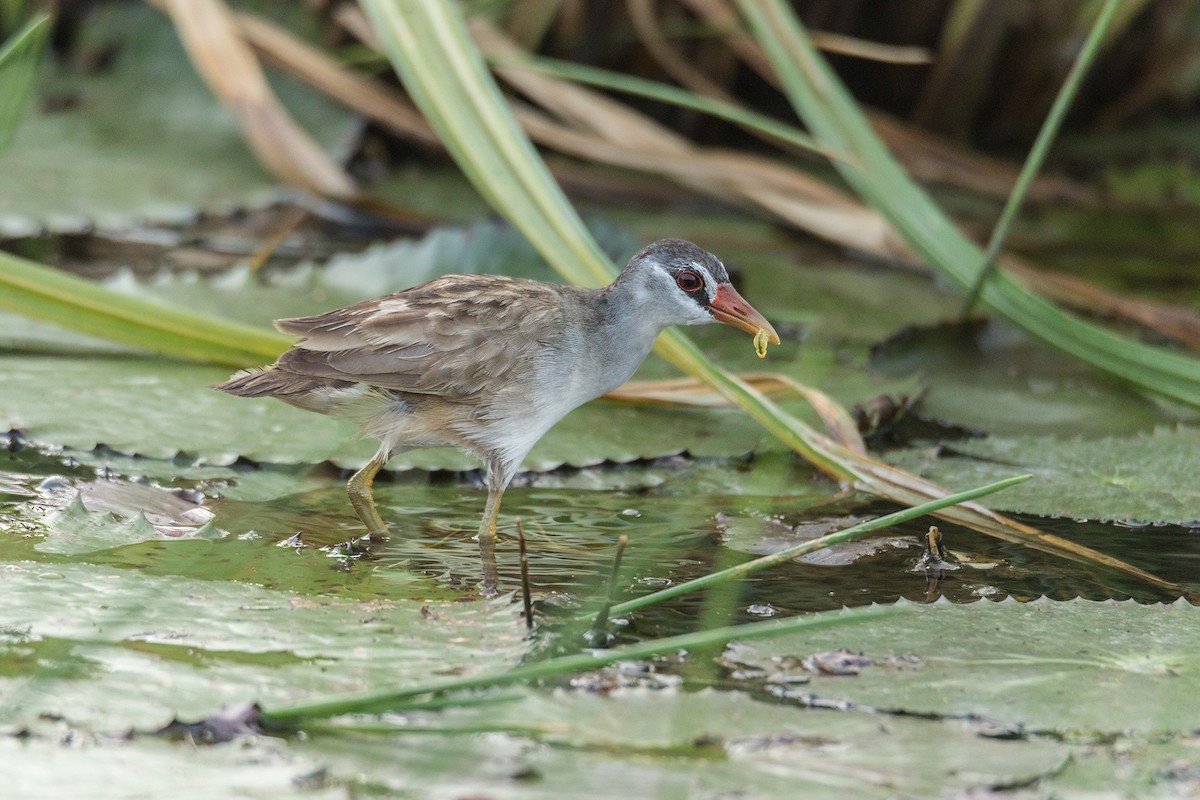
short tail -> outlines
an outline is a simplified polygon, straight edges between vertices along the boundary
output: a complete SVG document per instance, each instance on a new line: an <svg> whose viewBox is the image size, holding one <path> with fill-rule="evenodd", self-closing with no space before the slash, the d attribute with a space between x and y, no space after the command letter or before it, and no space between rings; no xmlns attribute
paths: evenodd
<svg viewBox="0 0 1200 800"><path fill-rule="evenodd" d="M263 397L268 396L285 398L308 394L317 390L343 388L351 385L351 382L299 374L275 367L267 367L242 370L223 383L216 384L212 388L234 395L244 397Z"/></svg>

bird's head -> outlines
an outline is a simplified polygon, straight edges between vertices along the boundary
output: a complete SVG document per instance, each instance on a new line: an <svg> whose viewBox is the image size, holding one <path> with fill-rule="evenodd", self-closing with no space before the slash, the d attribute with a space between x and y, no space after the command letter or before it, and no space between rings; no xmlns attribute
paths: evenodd
<svg viewBox="0 0 1200 800"><path fill-rule="evenodd" d="M668 325L691 325L722 322L754 335L765 329L768 343L779 344L780 340L771 324L739 294L731 283L725 266L717 257L690 242L677 239L666 239L651 244L633 256L618 282L632 284L644 313L654 313L664 327Z"/></svg>

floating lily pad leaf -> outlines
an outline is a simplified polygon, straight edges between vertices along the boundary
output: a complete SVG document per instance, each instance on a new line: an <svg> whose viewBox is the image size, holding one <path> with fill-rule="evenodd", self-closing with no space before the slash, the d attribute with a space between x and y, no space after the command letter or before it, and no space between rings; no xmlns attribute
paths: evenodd
<svg viewBox="0 0 1200 800"><path fill-rule="evenodd" d="M216 497L244 502L261 502L320 489L345 487L345 480L338 470L327 465L278 465L272 464L217 466L194 463L185 457L168 460L142 458L102 450L98 451L71 451L70 457L75 462L92 467L105 476L123 476L133 480L151 480L165 485L194 489L204 497Z"/></svg>
<svg viewBox="0 0 1200 800"><path fill-rule="evenodd" d="M356 428L349 422L301 411L271 399L249 400L227 396L208 387L227 377L228 371L151 359L127 358L82 359L0 356L0 381L5 387L5 405L0 411L0 429L21 429L30 440L90 451L101 443L119 452L171 459L181 452L215 465L231 464L240 456L267 463L315 463L328 460L343 466L359 466L375 451L376 444L356 438ZM657 457L688 451L697 455L742 455L750 452L765 435L755 423L734 410L681 410L592 403L570 415L538 444L525 465L541 471L566 464L579 466ZM478 461L457 451L440 449L408 452L393 460L392 469L477 469Z"/></svg>
<svg viewBox="0 0 1200 800"><path fill-rule="evenodd" d="M887 459L898 466L918 472L950 489L963 489L1019 471L1033 473L1035 479L996 495L990 506L1008 511L1080 519L1193 524L1200 519L1200 488L1196 481L1197 454L1200 450L1200 429L1180 426L1132 436L1095 439L1062 439L1048 436L998 437L954 443L953 451L913 450L888 452Z"/></svg>
<svg viewBox="0 0 1200 800"><path fill-rule="evenodd" d="M13 678L0 677L0 703L8 723L36 725L39 717L51 714L95 731L161 727L173 717L196 718L224 705L292 703L314 694L326 695L426 680L432 671L468 674L513 664L523 650L524 628L508 600L471 604L400 599L362 603L269 590L242 583L144 575L135 570L84 564L40 564L10 563L5 572L5 603L0 610L0 628L19 627L30 640L59 643L61 654L84 659L91 668L85 679L59 679L56 660L49 657L35 669ZM0 642L0 665L21 654Z"/></svg>
<svg viewBox="0 0 1200 800"><path fill-rule="evenodd" d="M1180 601L1170 605L1139 605L1135 602L1041 601L1023 604L1010 600L959 605L941 602L898 620L858 631L851 642L843 632L808 635L773 642L733 644L727 652L733 661L774 673L802 672L812 678L802 689L825 699L839 699L891 711L959 717L978 716L1006 725L1059 733L1104 734L1126 732L1189 731L1195 729L1200 688L1200 609ZM805 656L849 646L875 662L853 678L806 673L800 664Z"/></svg>
<svg viewBox="0 0 1200 800"><path fill-rule="evenodd" d="M44 67L37 83L35 106L26 116L10 149L0 159L0 232L26 235L44 226L59 230L81 230L91 224L119 227L140 216L164 221L190 217L199 210L240 207L278 197L277 182L253 158L232 115L221 106L191 65L168 18L146 4L101 4L79 28L81 52L99 54L111 49L111 58L94 57L102 64L87 71L78 66ZM325 147L344 146L353 132L354 115L300 83L278 76L272 85L299 123Z"/></svg>
<svg viewBox="0 0 1200 800"><path fill-rule="evenodd" d="M141 738L128 741L116 736L91 737L67 730L60 739L30 739L0 738L0 758L6 765L6 791L20 798L85 797L95 800L121 800L132 797L164 797L178 794L184 775L189 797L302 797L313 800L333 800L346 797L345 788L325 785L321 778L321 761L295 755L282 741L263 738L243 740L225 747L197 747Z"/></svg>
<svg viewBox="0 0 1200 800"><path fill-rule="evenodd" d="M921 375L928 388L922 407L931 415L956 424L1001 435L1041 434L1099 436L1147 431L1176 418L1143 395L1029 339L1017 331L997 322L909 329L874 348L870 362L871 370L886 376Z"/></svg>
<svg viewBox="0 0 1200 800"><path fill-rule="evenodd" d="M268 327L274 319L313 314L395 292L446 274L498 274L549 281L562 282L555 272L513 227L498 222L482 222L463 227L437 228L418 239L402 239L370 246L361 252L339 255L320 265L309 263L290 270L257 275L246 268L236 268L216 277L202 277L193 272L166 271L148 280L139 280L126 271L105 284L116 291ZM627 232L597 221L590 226L605 248L616 257L627 257L637 246Z"/></svg>
<svg viewBox="0 0 1200 800"><path fill-rule="evenodd" d="M158 539L217 538L226 535L212 526L213 512L202 504L166 490L141 484L108 480L92 482L72 487L67 481L47 481L57 486L56 492L43 491L41 501L31 505L30 509L36 516L36 526L46 532L46 538L36 546L39 551L69 555L109 549L130 543Z"/></svg>
<svg viewBox="0 0 1200 800"><path fill-rule="evenodd" d="M631 689L614 689L602 695L579 692L525 693L514 702L439 714L406 716L397 736L380 739L319 737L296 747L303 755L328 757L331 771L430 797L492 795L507 775L538 776L519 785L520 798L700 797L827 798L891 796L918 797L993 785L1024 784L1060 770L1070 751L1061 743L1003 742L980 737L971 725L910 719L881 720L869 714L833 714L755 700L736 692ZM463 734L441 738L413 734L425 725L464 730ZM469 737L472 730L497 731L486 738Z"/></svg>

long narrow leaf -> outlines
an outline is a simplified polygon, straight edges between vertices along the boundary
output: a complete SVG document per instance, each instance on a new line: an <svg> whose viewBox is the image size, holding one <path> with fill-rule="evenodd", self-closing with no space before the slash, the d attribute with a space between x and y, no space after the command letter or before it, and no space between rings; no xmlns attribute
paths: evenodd
<svg viewBox="0 0 1200 800"><path fill-rule="evenodd" d="M976 303L983 285L994 271L996 260L1007 238L1008 231L1034 179L1037 174L1089 68L1100 48L1100 44L1113 18L1118 5L1118 0L1107 0L1082 47L1041 128L1008 198L991 236L983 260L965 301L963 316L968 315Z"/></svg>
<svg viewBox="0 0 1200 800"><path fill-rule="evenodd" d="M402 689L324 699L295 706L263 711L260 719L267 729L296 728L307 721L349 714L371 714L403 709L414 699L437 693L506 686L538 680L555 678L585 670L596 669L619 661L643 659L659 654L711 647L732 641L763 638L881 619L904 612L902 607L858 609L809 617L797 617L708 630L650 641L624 647L566 656L520 666L510 670L465 677L452 677Z"/></svg>
<svg viewBox="0 0 1200 800"><path fill-rule="evenodd" d="M0 251L0 310L55 322L87 334L175 357L238 367L253 366L272 360L290 345L290 339L262 328L201 315L117 293L95 283Z"/></svg>
<svg viewBox="0 0 1200 800"><path fill-rule="evenodd" d="M4 151L11 142L23 112L32 93L37 66L44 43L50 31L49 18L45 15L39 15L30 21L0 48L0 152Z"/></svg>
<svg viewBox="0 0 1200 800"><path fill-rule="evenodd" d="M738 0L744 16L772 62L794 107L820 142L849 157L832 163L850 185L888 218L909 243L928 263L965 289L971 286L983 257L979 248L962 234L922 190L906 174L872 130L846 89L813 47L791 9L778 0ZM1194 406L1200 406L1200 361L1157 347L1139 343L1069 315L1000 272L981 289L981 300L993 310L1030 334L1098 368L1125 379L1142 388Z"/></svg>
<svg viewBox="0 0 1200 800"><path fill-rule="evenodd" d="M610 616L622 615L684 595L743 578L754 573L798 558L821 549L861 538L870 533L932 513L948 506L972 500L1019 484L1029 479L1031 475L1020 475L945 497L873 519L731 567L630 600L612 606L609 610Z"/></svg>
<svg viewBox="0 0 1200 800"><path fill-rule="evenodd" d="M659 101L694 110L759 131L795 147L820 153L832 158L838 157L819 145L796 128L773 118L726 102L662 83L590 66L549 58L531 56L517 60L496 62L498 66L516 66L598 87Z"/></svg>

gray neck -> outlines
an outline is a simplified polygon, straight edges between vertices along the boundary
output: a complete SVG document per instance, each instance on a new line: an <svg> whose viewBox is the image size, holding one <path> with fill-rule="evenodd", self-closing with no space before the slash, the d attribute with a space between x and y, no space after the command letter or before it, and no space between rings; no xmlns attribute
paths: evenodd
<svg viewBox="0 0 1200 800"><path fill-rule="evenodd" d="M588 337L588 369L597 370L592 374L605 376L601 393L609 392L629 379L649 354L659 334L667 325L661 318L649 292L635 280L629 280L629 275L624 275L609 286L590 293L587 304L590 308L592 319L592 335Z"/></svg>

